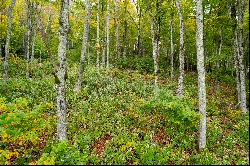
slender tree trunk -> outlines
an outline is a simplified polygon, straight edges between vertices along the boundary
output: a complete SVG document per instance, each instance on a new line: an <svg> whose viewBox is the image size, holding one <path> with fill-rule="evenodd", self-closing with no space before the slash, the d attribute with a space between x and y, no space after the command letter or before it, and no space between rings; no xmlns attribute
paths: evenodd
<svg viewBox="0 0 250 166"><path fill-rule="evenodd" d="M107 51L106 49L107 53L106 58L107 58L106 65L107 69L109 66L109 1L107 1L107 9L106 24L106 33L107 45L107 49L106 47Z"/></svg>
<svg viewBox="0 0 250 166"><path fill-rule="evenodd" d="M33 36L31 37L33 37L32 41L31 56L31 61L35 60L34 59L35 46L36 38L36 34L37 20L37 14L35 14L34 24L33 29Z"/></svg>
<svg viewBox="0 0 250 166"><path fill-rule="evenodd" d="M87 53L88 59L87 63L89 66L90 62L90 44L87 44L88 48L87 46L88 50Z"/></svg>
<svg viewBox="0 0 250 166"><path fill-rule="evenodd" d="M183 86L184 74L184 36L183 21L181 9L179 2L179 0L175 0L176 7L178 11L179 19L180 38L180 42L179 57L179 72L180 74L178 80L177 95L178 97L182 97L183 95L183 91L184 87L183 89L184 84Z"/></svg>
<svg viewBox="0 0 250 166"><path fill-rule="evenodd" d="M124 0L124 4L125 2L124 6L125 10L124 8L124 17L123 15L124 23L124 39L123 37L124 42L123 57L126 57L127 43L126 39L127 41L127 22L126 18L127 8L127 0Z"/></svg>
<svg viewBox="0 0 250 166"><path fill-rule="evenodd" d="M160 21L159 7L160 3L159 5L159 0L157 0L156 3L156 14L157 18L156 29L156 36L157 50L157 59L159 57L160 49L159 45L160 41L160 23L161 19ZM158 64L157 65L158 67Z"/></svg>
<svg viewBox="0 0 250 166"><path fill-rule="evenodd" d="M106 43L105 39L106 41L105 37L106 39L105 33L106 35L106 25L103 30L103 34L102 47L102 60L101 67L103 68L105 65L105 59L106 47Z"/></svg>
<svg viewBox="0 0 250 166"><path fill-rule="evenodd" d="M231 9L231 18L233 21L233 30L234 48L234 52L235 56L234 57L234 61L236 72L236 81L237 85L236 87L237 91L238 103L240 103L240 106L243 113L247 113L246 102L245 81L244 69L243 60L243 50L242 46L243 42L242 37L242 27L243 15L241 5L242 5L240 1L236 1L237 3L238 15L238 21L236 18L236 8L235 1L233 1L232 0Z"/></svg>
<svg viewBox="0 0 250 166"><path fill-rule="evenodd" d="M103 68L105 65L105 60L106 46L106 35L105 37L106 33L106 28L105 23L102 24L104 24L103 27L102 42L102 60L101 67ZM102 20L104 21L104 2L102 2Z"/></svg>
<svg viewBox="0 0 250 166"><path fill-rule="evenodd" d="M220 62L220 58L222 46L222 34L221 29L220 27L219 32L218 38L216 35L216 39L214 40L216 40L215 45L215 53L217 57L218 55L218 61L217 59L216 65L217 69L219 69L221 65Z"/></svg>
<svg viewBox="0 0 250 166"><path fill-rule="evenodd" d="M59 31L58 29L59 35L58 56L58 66L57 75L56 75L58 80L57 85L57 132L58 138L60 141L65 140L67 139L66 134L66 101L65 96L66 74L67 67L66 64L66 51L67 39L69 28L69 0L62 0L61 3L61 7L59 19Z"/></svg>
<svg viewBox="0 0 250 166"><path fill-rule="evenodd" d="M142 32L141 35L141 53L143 58L145 53L144 47L143 44L144 46L143 41L144 36ZM144 19L142 20L141 31L144 32Z"/></svg>
<svg viewBox="0 0 250 166"><path fill-rule="evenodd" d="M170 26L170 48L171 62L170 60L171 64L171 71L170 76L171 74L171 80L172 80L174 75L173 72L174 68L173 65L174 65L173 61L174 51L173 36L173 13L171 13Z"/></svg>
<svg viewBox="0 0 250 166"><path fill-rule="evenodd" d="M139 18L137 28L137 54L140 55L141 55L141 16L142 12L140 6L140 0L139 0L135 3L137 3L136 6L138 17Z"/></svg>
<svg viewBox="0 0 250 166"><path fill-rule="evenodd" d="M155 30L154 26L155 27L153 18L149 2L147 0L148 5L148 9L150 18L150 29L151 33L152 45L152 54L154 66L154 73L155 81L154 79L155 83L154 81L155 87L156 90L157 88L158 77L157 75L158 71L158 67L157 54L158 56L157 49L157 40L155 34Z"/></svg>
<svg viewBox="0 0 250 166"><path fill-rule="evenodd" d="M8 25L6 38L5 51L4 67L4 81L6 82L8 78L7 69L8 71L7 66L8 68L8 62L9 52L10 42L12 27L12 21L13 19L12 12L15 5L15 2L17 1L13 0L12 1L12 2L8 9L8 14L7 12L8 18Z"/></svg>
<svg viewBox="0 0 250 166"><path fill-rule="evenodd" d="M31 4L30 0L27 0L27 25L26 29L27 27L26 45L26 78L29 78L29 69L30 53L30 47L31 31Z"/></svg>
<svg viewBox="0 0 250 166"><path fill-rule="evenodd" d="M244 7L243 0L237 0L238 14L238 20L237 18L238 24L238 45L239 49L238 56L238 61L240 84L240 92L241 104L240 102L242 112L245 113L247 113L246 100L246 96L245 79L245 72L243 60L244 59L243 42L243 7Z"/></svg>
<svg viewBox="0 0 250 166"><path fill-rule="evenodd" d="M86 50L88 37L89 31L90 14L90 7L89 0L86 0L86 15L84 28L83 39L81 53L81 58L80 63L78 69L78 77L75 87L76 94L77 93L80 91L81 87L82 79L85 66L86 60Z"/></svg>
<svg viewBox="0 0 250 166"><path fill-rule="evenodd" d="M218 54L220 58L222 47L223 42L222 38L223 40L222 35L222 31L221 28L219 32L220 34L220 41L218 53ZM220 66L220 65L219 64L219 66Z"/></svg>
<svg viewBox="0 0 250 166"><path fill-rule="evenodd" d="M196 0L196 38L197 56L197 60L198 80L198 85L199 105L199 111L202 117L201 116L199 127L199 149L201 150L205 148L206 144L206 97L205 78L204 58L203 33L203 13L202 0Z"/></svg>
<svg viewBox="0 0 250 166"><path fill-rule="evenodd" d="M96 47L97 54L97 58L96 65L98 69L100 66L100 20L99 15L100 9L99 11L100 6L100 2L101 1L97 0L97 49Z"/></svg>
<svg viewBox="0 0 250 166"><path fill-rule="evenodd" d="M115 29L116 43L116 54L117 54L116 56L119 60L120 56L120 52L119 41L119 22L117 21L119 17L119 15L117 18L117 14L119 10L119 7L116 7L117 3L117 2L118 1L114 0L114 25Z"/></svg>

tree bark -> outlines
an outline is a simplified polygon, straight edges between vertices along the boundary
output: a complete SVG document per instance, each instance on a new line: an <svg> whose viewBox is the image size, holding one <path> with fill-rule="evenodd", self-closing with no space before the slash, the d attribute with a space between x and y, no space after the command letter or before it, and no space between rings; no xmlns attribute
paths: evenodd
<svg viewBox="0 0 250 166"><path fill-rule="evenodd" d="M201 117L199 127L199 150L201 150L205 148L206 144L206 96L205 81L205 77L204 58L204 54L203 35L203 13L202 0L196 0L196 38L197 56L197 60L198 80L198 85L199 105L199 111L201 115Z"/></svg>
<svg viewBox="0 0 250 166"><path fill-rule="evenodd" d="M106 55L107 53L106 58L107 58L106 62L106 66L108 69L109 65L109 0L107 2L107 8L106 23L106 36L107 42L107 46L106 50L107 48L106 52L107 50Z"/></svg>
<svg viewBox="0 0 250 166"><path fill-rule="evenodd" d="M123 16L124 22L124 33L123 38L124 36L123 40L124 44L123 43L124 47L123 52L123 57L126 57L127 43L127 22L126 18L127 8L127 0L124 0L124 4L125 2L124 7L124 9L125 7Z"/></svg>
<svg viewBox="0 0 250 166"><path fill-rule="evenodd" d="M150 17L150 28L152 43L152 53L154 68L154 73L155 81L154 79L155 89L157 89L158 75L157 77L158 69L158 63L157 58L158 60L157 54L158 56L157 49L157 40L155 34L155 24L154 22L152 13L151 8L148 0L147 2L149 15Z"/></svg>
<svg viewBox="0 0 250 166"><path fill-rule="evenodd" d="M62 0L61 3L61 7L59 19L59 31L58 29L59 35L58 56L58 66L57 73L56 75L58 79L57 86L57 132L58 138L60 141L65 140L67 139L66 134L66 104L65 95L66 75L66 53L67 39L69 28L69 0Z"/></svg>
<svg viewBox="0 0 250 166"><path fill-rule="evenodd" d="M239 49L238 44L237 29L236 12L236 10L235 1L231 1L231 5L230 9L231 9L230 15L231 13L231 18L233 22L232 30L233 34L233 40L234 48L233 46L234 54L234 67L236 71L236 85L237 95L238 103L242 102L241 101L240 92L241 94L240 85L240 79L238 65L238 54L239 50L237 49Z"/></svg>
<svg viewBox="0 0 250 166"><path fill-rule="evenodd" d="M141 55L141 19L142 11L140 7L140 0L139 0L135 3L137 3L136 6L138 18L139 18L137 28L137 54L140 55Z"/></svg>
<svg viewBox="0 0 250 166"><path fill-rule="evenodd" d="M30 0L26 0L27 4L27 24L26 29L27 27L26 46L26 78L29 78L29 67L30 55L30 51L31 35L31 14L32 2Z"/></svg>
<svg viewBox="0 0 250 166"><path fill-rule="evenodd" d="M174 75L173 72L174 69L173 64L174 66L173 61L174 52L173 37L173 13L171 13L170 26L170 51L171 61L170 59L171 65L171 70L170 74L171 76L171 80L172 80Z"/></svg>
<svg viewBox="0 0 250 166"><path fill-rule="evenodd" d="M238 66L239 70L240 86L240 95L241 101L240 105L241 107L242 113L247 113L246 100L246 96L245 79L245 72L243 60L244 59L243 40L243 6L244 8L243 0L237 0L238 14L237 25L238 23L238 51L239 49L238 56Z"/></svg>
<svg viewBox="0 0 250 166"><path fill-rule="evenodd" d="M179 0L175 0L175 4L178 11L179 21L180 38L180 42L179 55L179 76L178 80L177 95L179 97L183 97L183 91L184 87L183 89L184 84L183 86L184 72L184 36L183 21L181 8L179 2Z"/></svg>
<svg viewBox="0 0 250 166"><path fill-rule="evenodd" d="M105 58L106 44L106 35L105 37L106 33L106 27L105 24L103 28L102 41L102 60L101 67L103 68L105 65ZM104 0L102 3L102 20L104 20Z"/></svg>
<svg viewBox="0 0 250 166"><path fill-rule="evenodd" d="M242 38L243 31L242 27L243 19L243 5L241 0L238 0L236 1L237 5L237 10L236 8L235 1L232 1L231 8L231 18L233 22L233 32L234 48L234 52L235 56L234 57L234 61L236 72L236 81L237 85L236 87L237 91L238 103L240 103L240 107L242 111L242 113L246 113L247 112L246 101L245 79L244 67L243 60L243 54L244 56L243 47L243 36ZM238 14L237 16L237 12L238 10Z"/></svg>
<svg viewBox="0 0 250 166"><path fill-rule="evenodd" d="M101 1L97 0L97 17L96 15L97 19L97 47L96 45L97 49L96 47L97 54L97 58L96 65L98 69L100 66L100 48L101 50L100 45L100 20L99 15L100 9L99 11L100 6L100 2Z"/></svg>
<svg viewBox="0 0 250 166"><path fill-rule="evenodd" d="M87 54L88 59L87 57L87 63L89 66L90 62L90 44L87 44L87 51L88 49Z"/></svg>
<svg viewBox="0 0 250 166"><path fill-rule="evenodd" d="M114 25L115 29L116 43L116 55L117 53L116 57L119 58L120 58L120 54L119 39L119 23L117 17L117 12L119 11L119 7L115 7L117 6L117 2L118 1L114 0Z"/></svg>
<svg viewBox="0 0 250 166"><path fill-rule="evenodd" d="M81 56L80 63L78 69L78 77L75 87L76 94L77 93L80 91L81 87L82 79L85 66L86 60L86 51L88 38L89 32L90 13L90 7L89 0L86 0L86 15L84 28L83 39L82 43Z"/></svg>
<svg viewBox="0 0 250 166"><path fill-rule="evenodd" d="M9 52L10 42L12 27L12 21L13 19L12 12L15 5L16 0L12 0L10 7L9 5L7 16L8 14L8 22L7 33L6 37L5 52L4 67L4 81L6 82L8 78L8 73L7 73Z"/></svg>
<svg viewBox="0 0 250 166"><path fill-rule="evenodd" d="M32 40L31 55L31 61L35 60L34 59L35 48L36 36L36 32L37 28L36 30L37 26L37 16L36 7L35 9L35 16L32 30L33 34L32 36Z"/></svg>

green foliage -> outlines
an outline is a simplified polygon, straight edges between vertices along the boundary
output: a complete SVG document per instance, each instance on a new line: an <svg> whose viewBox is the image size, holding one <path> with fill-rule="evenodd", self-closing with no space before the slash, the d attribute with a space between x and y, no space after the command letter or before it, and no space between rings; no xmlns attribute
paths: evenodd
<svg viewBox="0 0 250 166"><path fill-rule="evenodd" d="M57 143L54 144L56 145L52 145L52 149L51 152L47 153L43 153L41 157L37 162L37 164L42 165L81 165L85 165L86 163L87 154L78 150L78 148L71 145L65 141Z"/></svg>
<svg viewBox="0 0 250 166"><path fill-rule="evenodd" d="M156 96L153 83L154 78L152 74L141 74L142 70L119 69L115 68L97 70L94 66L86 66L81 91L76 95L73 89L75 84L77 71L77 63L68 63L68 74L66 94L67 104L67 132L68 142L58 142L56 136L55 91L51 65L45 61L38 69L39 63L33 62L34 71L30 79L25 79L25 73L18 72L19 69L25 69L25 62L18 59L16 63L12 59L10 66L16 66L11 73L7 85L0 81L0 121L1 125L0 150L0 160L1 164L107 164L233 164L246 164L248 161L247 157L249 124L248 116L241 116L239 110L234 110L235 98L231 97L231 90L222 82L217 82L213 76L207 76L208 110L207 149L199 154L197 150L197 130L199 119L197 108L197 86L194 73L189 73L185 78L185 96L182 100L174 96L176 85L173 81L168 80L164 83L159 82L159 90ZM216 83L220 87L220 91L214 91ZM225 95L222 99L217 97Z"/></svg>
<svg viewBox="0 0 250 166"><path fill-rule="evenodd" d="M153 73L154 68L153 67L153 61L151 57L127 57L124 59L120 58L122 59L117 60L116 64L118 68L122 69L127 68L133 70L137 70L141 72L152 73Z"/></svg>
<svg viewBox="0 0 250 166"><path fill-rule="evenodd" d="M54 120L53 116L48 117L44 112L45 109L51 109L52 105L49 104L45 107L38 105L33 108L33 110L30 110L29 103L26 99L22 98L17 98L11 102L6 102L6 98L0 98L0 131L1 135L0 140L0 148L1 153L0 158L0 164L9 164L16 159L16 163L25 163L31 160L33 154L40 154L40 148L44 147L43 139L45 139L54 127L52 125Z"/></svg>

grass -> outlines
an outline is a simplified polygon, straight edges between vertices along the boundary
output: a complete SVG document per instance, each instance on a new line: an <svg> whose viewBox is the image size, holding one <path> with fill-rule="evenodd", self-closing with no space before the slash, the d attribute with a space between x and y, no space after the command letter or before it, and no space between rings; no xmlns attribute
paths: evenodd
<svg viewBox="0 0 250 166"><path fill-rule="evenodd" d="M30 64L30 79L25 79L25 63L19 59L10 63L10 78L6 86L0 79L0 122L1 126L0 149L0 164L133 164L249 164L249 116L241 114L237 106L234 85L220 79L220 82L212 75L207 75L206 79L207 95L207 148L200 153L197 148L197 131L199 115L197 109L197 74L188 72L185 78L185 96L182 100L175 97L176 79L171 80L162 75L159 79L159 94L154 96L154 78L152 74L143 73L138 70L115 68L97 70L94 66L88 66L85 71L82 89L76 96L73 90L76 79L77 64L68 64L69 77L67 81L66 91L67 107L67 133L68 141L59 143L56 138L56 112L54 83L51 66L47 61L40 65L36 62Z"/></svg>

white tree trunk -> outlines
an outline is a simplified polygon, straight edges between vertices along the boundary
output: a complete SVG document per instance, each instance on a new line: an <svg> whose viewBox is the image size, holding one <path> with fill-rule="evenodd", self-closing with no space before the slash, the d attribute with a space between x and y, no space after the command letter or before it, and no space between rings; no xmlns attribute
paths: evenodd
<svg viewBox="0 0 250 166"><path fill-rule="evenodd" d="M97 0L97 17L96 15L97 19L97 49L96 47L97 54L97 58L96 65L98 69L100 65L100 22L99 13L100 9L99 11L100 6L100 2L101 1Z"/></svg>
<svg viewBox="0 0 250 166"><path fill-rule="evenodd" d="M196 0L196 38L197 56L197 60L198 80L198 85L199 105L199 111L201 115L201 117L199 127L199 149L201 150L205 148L206 144L206 97L205 80L205 76L204 59L204 55L203 36L203 13L202 0Z"/></svg>
<svg viewBox="0 0 250 166"><path fill-rule="evenodd" d="M67 39L69 28L69 0L62 0L61 3L61 7L59 19L59 31L58 29L59 35L58 56L58 67L56 75L58 80L57 85L57 133L59 141L67 139L66 134L66 103L65 96L66 74L66 51Z"/></svg>
<svg viewBox="0 0 250 166"><path fill-rule="evenodd" d="M8 25L6 38L5 51L4 67L4 81L7 81L8 77L7 72L8 62L9 52L10 42L12 27L12 21L13 19L12 12L15 5L15 2L17 1L13 0L12 1L12 2L8 9L8 14L7 12L8 18Z"/></svg>
<svg viewBox="0 0 250 166"><path fill-rule="evenodd" d="M184 77L184 36L183 21L181 9L179 2L179 0L175 0L176 7L178 11L179 21L180 38L180 42L179 57L179 76L178 80L177 95L178 97L182 97L183 95L183 91L184 87L183 83Z"/></svg>
<svg viewBox="0 0 250 166"><path fill-rule="evenodd" d="M86 0L86 15L84 27L83 39L82 43L81 56L80 63L78 69L78 77L75 87L76 94L77 93L80 91L81 87L82 80L83 74L84 69L86 61L86 53L87 43L89 31L90 14L90 7L89 0Z"/></svg>
<svg viewBox="0 0 250 166"><path fill-rule="evenodd" d="M102 60L101 67L103 68L105 65L105 60L106 46L106 25L104 25L102 37ZM104 11L102 11L102 19L104 22ZM104 8L102 5L102 10Z"/></svg>
<svg viewBox="0 0 250 166"><path fill-rule="evenodd" d="M238 48L239 52L238 53L238 63L240 83L240 94L241 104L240 102L242 112L245 113L247 113L246 100L246 95L245 80L245 76L243 58L244 54L243 47L243 26L242 28L243 22L243 0L237 0L238 14L238 20L237 18L238 24Z"/></svg>
<svg viewBox="0 0 250 166"><path fill-rule="evenodd" d="M87 48L88 51L87 52L87 58L88 56L87 63L89 66L90 62L90 45L88 43Z"/></svg>
<svg viewBox="0 0 250 166"><path fill-rule="evenodd" d="M119 22L116 20L118 20L117 17L117 12L119 11L119 7L118 6L116 11L116 8L117 2L118 1L114 0L114 25L115 29L116 43L116 53L117 53L116 57L119 58L120 58L120 54L119 39Z"/></svg>
<svg viewBox="0 0 250 166"><path fill-rule="evenodd" d="M174 75L173 72L174 69L173 64L174 49L173 40L173 13L171 14L170 27L170 49L171 63L171 70L170 74L171 76L171 80L172 80Z"/></svg>
<svg viewBox="0 0 250 166"><path fill-rule="evenodd" d="M233 40L234 48L233 46L234 54L234 67L236 71L236 85L237 95L238 103L242 102L241 101L241 97L240 92L241 94L240 85L240 77L238 65L239 64L238 55L239 51L238 42L237 25L236 16L236 10L235 3L231 2L230 10L232 10L232 12L230 12L231 16L231 18L233 21L232 32L233 30Z"/></svg>
<svg viewBox="0 0 250 166"><path fill-rule="evenodd" d="M107 69L109 66L109 1L107 1L107 8L106 23L106 32L107 46L106 50L107 48L106 52L107 51L106 55L107 53L106 58L107 58L106 65Z"/></svg>
<svg viewBox="0 0 250 166"><path fill-rule="evenodd" d="M31 37L33 37L32 41L31 56L31 61L35 60L34 59L35 47L36 38L36 34L37 20L37 14L36 14L34 22L33 31L33 36Z"/></svg>
<svg viewBox="0 0 250 166"><path fill-rule="evenodd" d="M237 95L237 99L238 103L241 103L241 96L240 81L240 75L238 65L239 67L238 63L239 65L238 55L239 49L238 44L238 40L236 26L233 30L234 44L234 65L236 72L236 85Z"/></svg>
<svg viewBox="0 0 250 166"><path fill-rule="evenodd" d="M142 11L140 5L140 0L139 0L137 1L136 2L136 9L138 17L137 32L137 54L141 56L141 15Z"/></svg>
<svg viewBox="0 0 250 166"><path fill-rule="evenodd" d="M155 28L154 28L155 26L151 10L151 9L148 5L148 9L150 18L150 29L151 33L152 45L152 54L154 66L154 75L155 79L154 82L155 86L155 90L157 89L158 75L157 77L158 69L158 64L157 57L158 59L157 54L158 56L157 49L157 40L155 34ZM148 4L149 6L149 1Z"/></svg>
<svg viewBox="0 0 250 166"><path fill-rule="evenodd" d="M26 78L29 78L29 69L30 53L30 47L31 31L31 8L30 10L31 6L31 2L28 0L27 3L27 25L26 29L27 27L26 45Z"/></svg>
<svg viewBox="0 0 250 166"><path fill-rule="evenodd" d="M123 16L124 22L124 39L123 37L124 42L123 57L126 57L127 51L126 53L127 47L127 22L126 18L127 8L127 0L124 0L124 4L125 2L124 7L124 9L125 7Z"/></svg>

